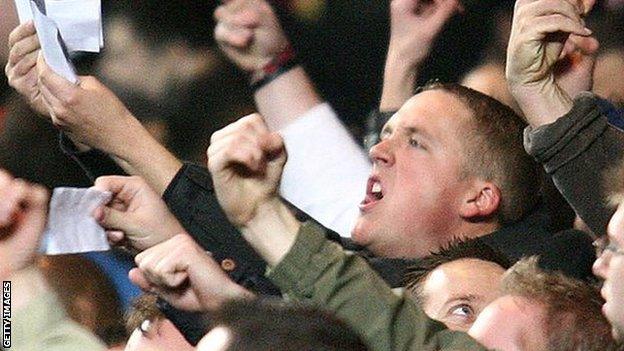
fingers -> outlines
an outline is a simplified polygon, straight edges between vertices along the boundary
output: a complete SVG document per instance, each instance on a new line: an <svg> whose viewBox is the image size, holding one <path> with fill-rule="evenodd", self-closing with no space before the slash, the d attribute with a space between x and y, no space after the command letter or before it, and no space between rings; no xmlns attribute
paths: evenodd
<svg viewBox="0 0 624 351"><path fill-rule="evenodd" d="M208 167L212 172L224 169L233 164L242 166L248 170L254 172L262 171L265 158L258 139L252 139L246 135L234 134L228 136L213 144L208 148Z"/></svg>
<svg viewBox="0 0 624 351"><path fill-rule="evenodd" d="M15 65L25 56L34 52L37 52L40 48L40 44L37 35L33 33L32 35L23 38L12 45L9 53L8 62L11 65Z"/></svg>
<svg viewBox="0 0 624 351"><path fill-rule="evenodd" d="M135 257L135 261L142 275L135 277L140 285L147 286L147 285L170 289L178 288L183 285L188 278L189 263L193 260L192 256L198 252L196 248L197 244L186 234L180 234L158 245L139 254Z"/></svg>
<svg viewBox="0 0 624 351"><path fill-rule="evenodd" d="M516 24L521 27L520 30L525 32L530 36L535 36L539 34L559 32L573 33L579 35L586 36L591 34L590 30L586 28L581 17L582 8L565 0L537 0L539 1L527 2L518 1L516 8L516 12L514 16ZM535 40L541 38L531 38Z"/></svg>
<svg viewBox="0 0 624 351"><path fill-rule="evenodd" d="M143 178L135 176L127 177L129 176L104 176L96 179L93 188L100 191L107 192L107 191L112 193L114 198L118 200L127 201L131 200L134 195L139 191L147 189L150 189L148 184Z"/></svg>
<svg viewBox="0 0 624 351"><path fill-rule="evenodd" d="M108 229L113 229L120 230L126 232L131 232L134 226L134 222L128 218L128 213L112 208L104 206L99 208L96 215L97 215L96 220L104 227ZM113 239L118 239L118 236L114 236ZM119 239L119 240L123 239L123 236Z"/></svg>
<svg viewBox="0 0 624 351"><path fill-rule="evenodd" d="M61 102L61 106L57 106L50 104L54 107L64 107L74 105L80 91L80 87L70 82L53 71L45 62L42 55L40 54L37 61L37 67L40 83L40 87L45 87L49 93L48 95L56 98L55 100Z"/></svg>
<svg viewBox="0 0 624 351"><path fill-rule="evenodd" d="M214 35L217 42L221 45L232 47L239 49L243 49L247 48L250 44L253 38L254 33L252 29L241 27L234 27L225 23L218 23L215 28Z"/></svg>
<svg viewBox="0 0 624 351"><path fill-rule="evenodd" d="M232 134L245 134L251 136L267 133L269 130L267 125L262 116L257 113L255 113L241 118L235 122L234 122L212 134L210 142L213 143Z"/></svg>
<svg viewBox="0 0 624 351"><path fill-rule="evenodd" d="M21 210L20 205L25 199L31 187L24 180L11 178L7 181L5 178L4 183L4 187L0 191L0 227L11 225L13 222L16 214Z"/></svg>
<svg viewBox="0 0 624 351"><path fill-rule="evenodd" d="M36 34L36 30L33 21L29 21L25 23L18 26L11 32L9 36L8 43L9 47L13 47L17 42L25 38Z"/></svg>

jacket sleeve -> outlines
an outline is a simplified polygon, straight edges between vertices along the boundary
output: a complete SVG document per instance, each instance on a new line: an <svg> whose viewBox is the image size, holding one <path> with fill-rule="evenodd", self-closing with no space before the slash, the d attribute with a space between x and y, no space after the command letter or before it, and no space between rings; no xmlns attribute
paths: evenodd
<svg viewBox="0 0 624 351"><path fill-rule="evenodd" d="M172 212L185 228L202 247L212 253L215 258L229 274L234 281L261 295L278 295L279 291L264 275L266 268L266 264L248 244L231 224L222 210L214 193L211 177L207 169L187 163L178 172L163 194L163 198Z"/></svg>
<svg viewBox="0 0 624 351"><path fill-rule="evenodd" d="M525 131L525 150L543 165L546 171L553 179L556 186L576 212L596 235L605 235L608 222L615 210L608 205L608 198L615 189L608 185L614 169L622 166L622 159L624 155L624 133L614 127L610 126L597 97L590 93L584 93L575 100L571 111L553 123L534 129L529 127Z"/></svg>
<svg viewBox="0 0 624 351"><path fill-rule="evenodd" d="M334 313L358 332L371 350L482 350L476 342L463 333L449 331L443 325L428 318L420 308L408 297L396 295L380 277L372 271L361 257L345 253L339 245L326 240L324 230L318 225L308 222L303 225L291 250L280 263L269 272L269 277L285 294L287 298L310 302Z"/></svg>

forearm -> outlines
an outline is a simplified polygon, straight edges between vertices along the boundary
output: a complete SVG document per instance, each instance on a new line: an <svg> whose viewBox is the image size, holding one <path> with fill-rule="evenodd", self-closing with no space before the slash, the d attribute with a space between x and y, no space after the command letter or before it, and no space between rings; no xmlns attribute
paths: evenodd
<svg viewBox="0 0 624 351"><path fill-rule="evenodd" d="M529 124L534 128L552 123L569 112L572 108L573 104L572 99L564 92L550 79L548 82L541 82L530 85L518 86L511 84L510 87L511 92L518 104Z"/></svg>
<svg viewBox="0 0 624 351"><path fill-rule="evenodd" d="M242 234L245 239L267 263L270 266L276 266L288 252L294 243L301 225L285 204L276 198L258 208L254 218L241 229Z"/></svg>
<svg viewBox="0 0 624 351"><path fill-rule="evenodd" d="M263 116L270 129L276 131L284 128L299 117L314 107L322 103L323 101L316 91L313 84L302 67L298 66L281 75L272 81L258 89L254 94L254 96L258 110Z"/></svg>
<svg viewBox="0 0 624 351"><path fill-rule="evenodd" d="M614 211L608 204L608 198L615 192L621 191L612 171L618 167L622 167L624 156L624 133L608 125L607 120L593 95L586 93L576 99L571 111L553 123L530 129L525 132L525 146L527 152L543 164L546 170L552 177L557 187L576 212L587 224L593 232L600 236L606 233L606 226Z"/></svg>
<svg viewBox="0 0 624 351"><path fill-rule="evenodd" d="M126 129L115 136L115 140L111 140L103 150L109 154L128 174L140 176L145 179L152 188L160 194L163 194L169 184L181 167L182 163L162 145L150 135L150 133L142 126L138 120L132 119L128 124Z"/></svg>
<svg viewBox="0 0 624 351"><path fill-rule="evenodd" d="M385 66L384 73L384 77L380 107L380 111L396 111L408 100L413 96L415 86L417 78L417 67L409 64L398 54L390 48Z"/></svg>

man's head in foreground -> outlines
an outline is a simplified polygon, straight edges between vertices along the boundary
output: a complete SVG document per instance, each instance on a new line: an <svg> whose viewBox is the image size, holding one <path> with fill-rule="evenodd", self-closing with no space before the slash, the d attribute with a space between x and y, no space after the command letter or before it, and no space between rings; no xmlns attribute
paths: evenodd
<svg viewBox="0 0 624 351"><path fill-rule="evenodd" d="M413 295L429 317L445 324L450 330L468 331L483 308L499 296L499 286L505 270L511 266L508 260L499 253L477 239L467 241L455 241L435 253L420 260L406 275L406 287Z"/></svg>
<svg viewBox="0 0 624 351"><path fill-rule="evenodd" d="M211 318L214 328L199 342L197 351L290 351L309 350L332 351L366 351L367 349L361 340L348 326L329 314L310 307L289 304L276 300L254 299L256 300L234 300L227 303L218 310Z"/></svg>
<svg viewBox="0 0 624 351"><path fill-rule="evenodd" d="M582 281L567 277L560 273L548 273L540 270L537 266L537 258L522 259L505 273L501 286L501 296L484 309L469 331L470 335L487 348L502 351L564 351L615 350L616 346L610 335L610 326L600 311L603 301L595 288Z"/></svg>
<svg viewBox="0 0 624 351"><path fill-rule="evenodd" d="M390 257L423 257L458 236L473 237L488 234L503 225L517 221L533 208L538 201L537 167L523 149L523 129L525 124L510 108L483 94L456 84L435 83L425 87L413 97L390 119L381 132L381 141L371 149L370 154L374 167L366 188L366 196L360 207L361 213L352 234L354 240L379 255Z"/></svg>

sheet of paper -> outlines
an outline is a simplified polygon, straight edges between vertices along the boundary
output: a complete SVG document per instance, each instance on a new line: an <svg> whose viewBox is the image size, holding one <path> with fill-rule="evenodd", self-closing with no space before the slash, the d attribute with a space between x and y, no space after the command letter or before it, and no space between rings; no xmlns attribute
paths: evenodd
<svg viewBox="0 0 624 351"><path fill-rule="evenodd" d="M33 12L34 23L46 63L50 66L52 70L66 79L73 83L77 83L78 79L76 75L74 67L68 58L67 53L63 46L63 42L55 22L42 13L34 2L31 0L31 8Z"/></svg>
<svg viewBox="0 0 624 351"><path fill-rule="evenodd" d="M52 255L110 250L110 246L107 240L105 230L95 220L92 215L93 211L98 207L109 202L112 194L106 192L102 192L89 188L56 188L53 193L50 205L48 222L41 249L42 253Z"/></svg>
<svg viewBox="0 0 624 351"><path fill-rule="evenodd" d="M84 51L98 53L103 45L103 41L101 15L101 0L45 0L46 15L56 23L67 48L68 52Z"/></svg>
<svg viewBox="0 0 624 351"><path fill-rule="evenodd" d="M18 15L19 21L20 23L24 23L33 19L32 11L31 8L30 4L30 0L15 0L15 3Z"/></svg>
<svg viewBox="0 0 624 351"><path fill-rule="evenodd" d="M37 5L41 12L56 23L69 53L79 51L94 52L98 53L104 44L103 35L101 9L101 0L33 0ZM15 0L18 16L21 24L33 19L34 13L31 7L30 0Z"/></svg>

